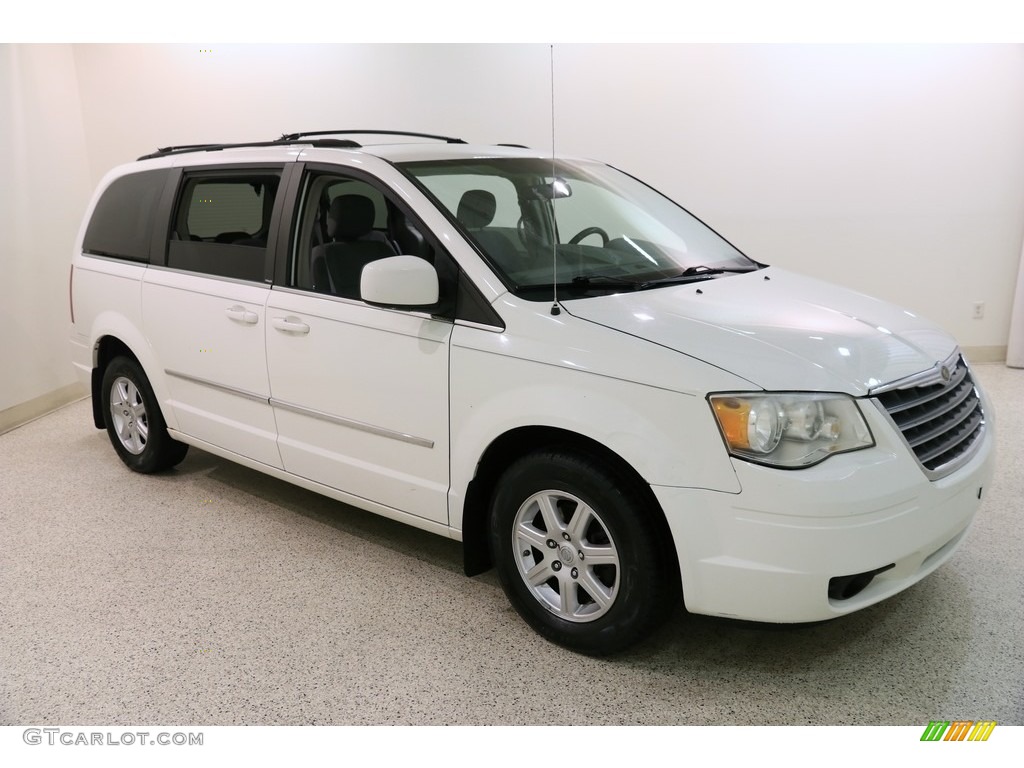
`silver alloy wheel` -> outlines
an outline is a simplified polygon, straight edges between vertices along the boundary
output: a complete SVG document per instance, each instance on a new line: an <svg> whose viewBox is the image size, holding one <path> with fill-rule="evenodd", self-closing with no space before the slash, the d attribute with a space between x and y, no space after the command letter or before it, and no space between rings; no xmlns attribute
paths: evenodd
<svg viewBox="0 0 1024 768"><path fill-rule="evenodd" d="M606 526L597 513L579 498L563 491L545 490L531 496L520 507L515 517L512 540L515 560L524 583L536 599L559 618L576 623L590 622L604 615L613 606L618 590L620 568L618 552Z"/></svg>
<svg viewBox="0 0 1024 768"><path fill-rule="evenodd" d="M123 376L115 379L110 389L110 409L114 429L123 447L133 455L141 454L145 448L148 440L148 420L144 403L140 391L133 381Z"/></svg>

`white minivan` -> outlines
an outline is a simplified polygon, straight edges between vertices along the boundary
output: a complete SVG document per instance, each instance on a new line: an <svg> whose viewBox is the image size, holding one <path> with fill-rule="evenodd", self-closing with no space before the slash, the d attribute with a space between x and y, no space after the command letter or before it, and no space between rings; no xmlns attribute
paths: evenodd
<svg viewBox="0 0 1024 768"><path fill-rule="evenodd" d="M354 506L462 541L467 576L495 567L510 601L529 625L555 642L591 655L616 652L643 638L681 601L690 612L768 622L809 622L843 616L906 589L948 560L965 537L993 469L992 410L952 337L907 310L751 260L676 203L624 172L591 160L552 157L517 146L471 146L455 138L382 131L289 134L274 142L168 147L108 173L89 206L73 254L70 289L73 363L92 393L93 417L125 464L140 473L170 469L193 446Z"/></svg>

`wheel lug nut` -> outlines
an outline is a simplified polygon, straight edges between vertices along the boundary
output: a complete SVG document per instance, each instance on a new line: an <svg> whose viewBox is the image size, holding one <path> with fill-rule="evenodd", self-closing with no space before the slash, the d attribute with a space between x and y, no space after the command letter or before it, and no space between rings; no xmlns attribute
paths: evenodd
<svg viewBox="0 0 1024 768"><path fill-rule="evenodd" d="M577 555L579 560L584 560L584 553L581 551L577 551Z"/></svg>
<svg viewBox="0 0 1024 768"><path fill-rule="evenodd" d="M570 536L567 532L563 532L562 535L563 539L570 542L571 538Z"/></svg>
<svg viewBox="0 0 1024 768"><path fill-rule="evenodd" d="M554 549L556 546L555 540L549 539L546 542L546 546L550 549Z"/></svg>
<svg viewBox="0 0 1024 768"><path fill-rule="evenodd" d="M562 566L561 562L556 560L552 564L552 570L557 572L561 570Z"/></svg>
<svg viewBox="0 0 1024 768"><path fill-rule="evenodd" d="M523 556L526 557L530 555L530 549L529 551L528 549L523 551Z"/></svg>
<svg viewBox="0 0 1024 768"><path fill-rule="evenodd" d="M571 571L571 575L574 580L578 577L578 569L574 567Z"/></svg>

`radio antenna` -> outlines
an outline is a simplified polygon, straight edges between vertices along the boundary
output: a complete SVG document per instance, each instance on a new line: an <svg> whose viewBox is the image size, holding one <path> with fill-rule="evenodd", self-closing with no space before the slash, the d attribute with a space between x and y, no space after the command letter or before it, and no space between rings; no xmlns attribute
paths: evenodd
<svg viewBox="0 0 1024 768"><path fill-rule="evenodd" d="M553 42L549 47L550 85L551 102L550 111L551 133L551 162L552 166L551 193L551 212L552 218L550 230L550 235L552 239L553 293L553 302L550 312L553 316L559 315L561 311L558 301L557 290L558 279L557 266L557 241L554 211L554 203L556 191L555 131L555 106L554 83Z"/></svg>

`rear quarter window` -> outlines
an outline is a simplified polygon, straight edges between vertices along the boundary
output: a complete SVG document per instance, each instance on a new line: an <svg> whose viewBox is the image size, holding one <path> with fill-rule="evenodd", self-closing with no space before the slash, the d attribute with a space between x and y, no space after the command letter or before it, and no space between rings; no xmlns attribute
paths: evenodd
<svg viewBox="0 0 1024 768"><path fill-rule="evenodd" d="M165 168L122 176L110 184L101 196L94 209L84 237L82 249L86 253L144 262L149 262L153 227L168 172Z"/></svg>

